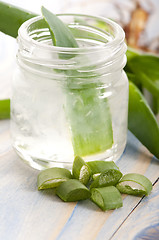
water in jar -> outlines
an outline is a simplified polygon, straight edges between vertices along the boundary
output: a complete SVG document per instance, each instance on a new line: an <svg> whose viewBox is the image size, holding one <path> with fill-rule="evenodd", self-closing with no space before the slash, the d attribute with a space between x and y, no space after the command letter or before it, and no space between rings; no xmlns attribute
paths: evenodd
<svg viewBox="0 0 159 240"><path fill-rule="evenodd" d="M83 85L77 82L73 87L68 86L69 79L66 72L54 70L56 76L58 73L58 79L53 79L50 77L44 77L36 72L28 71L22 68L18 68L14 76L12 87L11 114L12 119L11 124L11 129L13 142L13 146L20 157L30 165L37 169L43 169L54 166L71 168L75 154L75 143L73 144L72 120L70 119L70 109L75 105L82 101L81 96L84 90ZM105 101L109 110L108 114L111 120L112 136L113 141L110 147L103 150L96 151L91 154L84 154L83 158L87 161L96 160L116 160L122 153L126 143L127 121L128 87L127 78L123 70L119 70L109 75L100 77L93 86L98 93L97 100L98 103ZM83 109L81 116L82 120L75 124L76 129L84 129L83 136L89 130L90 132L90 137L94 128L89 126L89 122L84 126L81 125L83 119L87 119L91 113L94 117L93 124L98 125L98 114L94 114L97 111L98 106L93 107L89 102L83 116ZM79 44L81 46L92 46L95 44L102 44L104 43L80 39ZM73 96L75 87L81 92L75 97ZM104 106L100 111L104 113ZM73 116L73 120L76 119L77 116ZM107 121L107 117L101 121ZM85 85L89 88L89 83ZM91 88L94 83L90 83ZM92 58L87 60L91 62ZM47 44L51 44L49 40ZM71 111L71 116L73 115Z"/></svg>

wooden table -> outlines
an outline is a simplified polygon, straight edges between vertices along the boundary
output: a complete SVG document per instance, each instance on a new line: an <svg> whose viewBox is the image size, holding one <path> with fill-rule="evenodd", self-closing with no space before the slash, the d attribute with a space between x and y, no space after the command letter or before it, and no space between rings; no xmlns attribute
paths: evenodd
<svg viewBox="0 0 159 240"><path fill-rule="evenodd" d="M144 239L159 240L159 182L157 182L159 175L159 161L150 155L146 150L131 133L128 133L128 142L124 153L117 163L123 173L134 172L143 174L151 179L154 185L152 192L148 197L141 198L137 197L123 195L123 207L113 211L102 212L95 204L88 200L83 201L76 203L64 203L54 194L54 190L41 191L37 191L37 186L36 184L38 171L30 168L21 161L12 148L9 129L9 120L0 121L0 240L51 240L55 239L60 240L91 240L95 239L100 240L114 239L112 240Z"/></svg>
<svg viewBox="0 0 159 240"><path fill-rule="evenodd" d="M151 194L147 197L142 198L123 195L123 207L113 211L102 212L95 204L88 200L75 203L64 203L54 194L54 190L41 191L37 191L37 187L36 183L37 179L38 171L31 168L23 163L12 148L9 126L10 120L0 121L0 240L75 240L111 240L138 240L140 239L159 240L159 161L146 150L130 132L128 132L128 139L125 151L121 158L116 162L123 173L135 172L143 174L151 180L154 186ZM4 36L0 35L0 98L10 97L10 87L15 61L14 57L16 50L15 40Z"/></svg>

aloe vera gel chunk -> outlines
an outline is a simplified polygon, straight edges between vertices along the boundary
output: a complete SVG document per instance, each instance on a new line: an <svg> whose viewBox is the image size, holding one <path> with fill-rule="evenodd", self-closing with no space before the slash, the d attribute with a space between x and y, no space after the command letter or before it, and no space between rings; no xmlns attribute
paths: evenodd
<svg viewBox="0 0 159 240"><path fill-rule="evenodd" d="M121 193L139 196L149 195L152 189L152 183L148 178L143 175L135 173L129 173L125 175L121 178L122 174L116 164L112 161L108 162L102 161L93 161L87 164L80 156L76 156L73 163L72 171L72 175L67 169L63 168L53 168L45 170L40 172L38 176L38 190L56 187L56 195L62 200L66 202L74 202L82 200L90 199L100 208L104 211L119 208L123 206L122 198ZM87 183L87 186L83 185ZM93 183L90 185L91 181Z"/></svg>
<svg viewBox="0 0 159 240"><path fill-rule="evenodd" d="M69 170L63 168L59 168L55 167L56 168L52 168L44 170L39 173L37 182L39 190L44 189L57 187L59 185L63 182L68 180L72 178L72 176Z"/></svg>
<svg viewBox="0 0 159 240"><path fill-rule="evenodd" d="M150 180L146 177L143 175L135 173L131 173L124 175L122 179L119 182L116 187L117 187L120 192L123 193L132 195L141 196L145 195L149 195L152 189L152 184Z"/></svg>
<svg viewBox="0 0 159 240"><path fill-rule="evenodd" d="M82 200L88 199L90 196L91 195L89 190L79 181L75 179L73 179L65 182L60 185L59 186L56 191L56 193L63 201L68 202L72 202Z"/></svg>
<svg viewBox="0 0 159 240"><path fill-rule="evenodd" d="M91 176L91 170L87 163L80 157L78 156L76 156L73 163L72 171L73 177L77 179L85 185L88 183Z"/></svg>
<svg viewBox="0 0 159 240"><path fill-rule="evenodd" d="M90 187L92 188L99 187L112 186L117 184L122 176L122 174L116 164L112 161L106 162L108 161L91 161L87 163L90 168L93 180L93 181Z"/></svg>
<svg viewBox="0 0 159 240"><path fill-rule="evenodd" d="M13 80L13 95L11 103L11 110L12 122L11 127L13 142L13 146L18 154L30 165L37 169L41 169L53 167L72 167L74 156L81 156L84 160L117 159L122 153L126 144L127 122L128 88L127 78L123 71L125 63L125 56L126 46L124 42L124 32L118 25L107 19L102 19L91 16L87 17L83 15L56 15L52 13L44 7L42 7L42 16L36 17L27 21L20 27L18 36L19 50L17 56L18 69ZM107 25L108 32L105 32L101 29L97 27L100 20ZM88 168L85 164L82 169ZM87 180L82 183L86 184Z"/></svg>
<svg viewBox="0 0 159 240"><path fill-rule="evenodd" d="M108 210L119 208L123 206L121 195L117 188L116 188L113 186L108 186L110 187L97 188L93 188L91 191L91 197L92 201L98 205L101 209L105 211Z"/></svg>

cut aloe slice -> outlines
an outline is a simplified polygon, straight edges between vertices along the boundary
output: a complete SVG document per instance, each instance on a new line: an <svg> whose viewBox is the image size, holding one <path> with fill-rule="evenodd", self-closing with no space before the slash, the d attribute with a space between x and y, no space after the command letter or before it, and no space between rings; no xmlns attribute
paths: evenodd
<svg viewBox="0 0 159 240"><path fill-rule="evenodd" d="M143 175L135 173L131 173L123 176L123 177L120 181L116 186L121 193L123 193L138 196L149 195L152 189L152 184L150 180L146 177Z"/></svg>
<svg viewBox="0 0 159 240"><path fill-rule="evenodd" d="M90 191L79 181L75 179L71 179L59 185L56 191L56 193L63 201L68 202L72 202L76 201L83 200L90 198Z"/></svg>
<svg viewBox="0 0 159 240"><path fill-rule="evenodd" d="M72 176L69 170L62 168L58 168L54 167L56 168L52 168L44 170L39 173L37 182L38 188L38 190L52 188L59 186L62 183L66 181L71 178L72 178Z"/></svg>
<svg viewBox="0 0 159 240"><path fill-rule="evenodd" d="M114 169L109 169L97 176L96 177L92 184L91 184L90 188L103 187L108 186L112 186L117 184L121 178L122 177L122 173L118 170Z"/></svg>
<svg viewBox="0 0 159 240"><path fill-rule="evenodd" d="M119 208L123 206L121 195L117 188L113 186L108 186L110 187L96 188L92 188L91 191L91 198L94 203L98 205L101 209L105 211L108 210Z"/></svg>
<svg viewBox="0 0 159 240"><path fill-rule="evenodd" d="M87 162L87 163L90 168L93 175L99 174L100 172L100 174L108 170L114 169L119 170L118 166L112 161L89 161L91 162Z"/></svg>
<svg viewBox="0 0 159 240"><path fill-rule="evenodd" d="M79 181L85 185L87 184L89 180L91 175L91 171L89 167L85 162L83 159L78 156L76 156L73 163L72 173L74 178L78 179Z"/></svg>

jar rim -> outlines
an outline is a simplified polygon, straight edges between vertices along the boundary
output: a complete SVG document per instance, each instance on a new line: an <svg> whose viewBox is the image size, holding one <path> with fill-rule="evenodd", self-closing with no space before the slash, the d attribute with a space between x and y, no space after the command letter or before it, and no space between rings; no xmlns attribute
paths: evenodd
<svg viewBox="0 0 159 240"><path fill-rule="evenodd" d="M41 20L44 18L41 16L33 17L22 24L18 31L18 37L23 41L27 43L33 44L35 47L35 45L42 48L43 48L44 46L45 50L54 51L70 52L74 53L78 51L83 52L89 52L107 49L107 48L111 48L115 47L123 42L125 38L125 33L121 26L115 22L107 18L103 17L89 15L85 14L68 13L64 13L62 14L58 14L56 15L60 17L64 16L84 17L91 18L91 19L100 21L105 22L105 23L110 25L114 31L114 38L107 42L102 45L91 46L83 47L77 48L79 47L74 48L66 47L62 47L51 45L46 44L42 42L39 42L35 40L29 36L27 31L30 25L37 21ZM106 35L106 31L104 31L105 33Z"/></svg>

